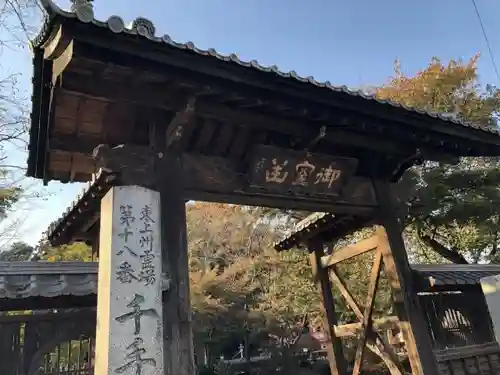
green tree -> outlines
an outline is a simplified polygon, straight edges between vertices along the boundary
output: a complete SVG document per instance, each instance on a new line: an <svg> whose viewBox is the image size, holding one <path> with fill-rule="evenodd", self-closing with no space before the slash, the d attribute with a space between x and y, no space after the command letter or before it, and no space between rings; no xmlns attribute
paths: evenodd
<svg viewBox="0 0 500 375"><path fill-rule="evenodd" d="M0 252L0 261L30 261L34 253L35 249L34 247L23 242L14 242L9 249L2 252Z"/></svg>
<svg viewBox="0 0 500 375"><path fill-rule="evenodd" d="M204 349L212 353L208 355L217 358L222 351L228 355L237 350L238 345L244 341L258 347L274 352L290 351L297 339L303 334L304 321L312 328L321 328L320 295L313 282L308 252L304 250L293 250L277 253L271 245L274 241L282 236L282 230L289 227L278 225L277 220L268 220L263 211L235 206L219 204L196 203L188 206L188 231L190 262L191 298L194 315L194 334L198 355ZM369 276L373 254L338 265L338 270L362 308L367 290L366 280ZM385 315L390 312L390 294L387 282L383 279L379 288L381 296L376 300L375 315ZM340 323L349 323L357 320L335 288L338 316ZM365 231L337 245L341 246L361 236L370 235L370 231Z"/></svg>
<svg viewBox="0 0 500 375"><path fill-rule="evenodd" d="M496 261L498 257L498 224L500 209L500 171L498 158L463 158L457 163L427 163L413 170L416 180L417 188L406 218L406 235L414 251L413 255L417 261L434 261L445 260L456 263L463 263L483 261ZM387 84L374 90L379 99L388 99L417 109L448 114L458 119L482 126L497 127L497 119L500 108L500 91L488 84L484 89L478 82L477 67L478 55L467 61L451 61L446 64L434 57L427 67L413 76L403 75L399 62L396 62L395 75ZM433 250L435 254L429 254L429 250Z"/></svg>
<svg viewBox="0 0 500 375"><path fill-rule="evenodd" d="M278 226L263 217L262 212L244 207L219 204L196 203L188 206L188 230L192 303L194 314L194 334L199 347L204 344L217 353L222 352L229 346L234 351L243 340L262 347L268 340L270 333L281 337L290 333L293 327L302 320L305 314L317 315L318 307L318 296L312 281L307 255L298 251L285 252L279 255L270 245L280 235Z"/></svg>
<svg viewBox="0 0 500 375"><path fill-rule="evenodd" d="M22 221L21 214L16 220L15 215L8 216L14 209L19 210L26 198L35 198L39 196L39 192L34 192L23 178L24 172L24 165L19 165L17 160L25 160L24 154L26 147L26 132L28 128L29 100L28 93L19 90L23 72L12 70L12 66L1 64L4 69L0 81L0 235L2 247L17 238ZM2 50L0 52L4 62L16 60L15 54L23 53L26 49L29 39L34 36L35 30L39 23L41 14L38 2L34 0L7 0L2 3L2 10L0 14L0 30Z"/></svg>

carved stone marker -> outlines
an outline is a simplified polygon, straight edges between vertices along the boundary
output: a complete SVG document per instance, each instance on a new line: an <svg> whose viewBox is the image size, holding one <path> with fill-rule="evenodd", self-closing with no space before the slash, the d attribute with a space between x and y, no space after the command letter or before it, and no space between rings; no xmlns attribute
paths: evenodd
<svg viewBox="0 0 500 375"><path fill-rule="evenodd" d="M163 346L161 253L160 196L158 192L137 186L113 187L106 195L101 203L100 252L99 264L95 374L153 375L163 375Z"/></svg>
<svg viewBox="0 0 500 375"><path fill-rule="evenodd" d="M485 277L480 279L482 290L484 294L487 304L494 330L495 337L498 343L500 340L500 275L498 275Z"/></svg>

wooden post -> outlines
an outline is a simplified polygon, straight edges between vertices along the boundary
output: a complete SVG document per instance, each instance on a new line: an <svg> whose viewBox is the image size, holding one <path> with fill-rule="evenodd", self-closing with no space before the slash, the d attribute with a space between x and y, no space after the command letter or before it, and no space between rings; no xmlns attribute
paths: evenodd
<svg viewBox="0 0 500 375"><path fill-rule="evenodd" d="M95 374L145 373L155 375L163 375L163 336L161 295L162 295L159 193L148 189L136 186L113 187L106 195L101 203L100 241L101 247L99 262Z"/></svg>
<svg viewBox="0 0 500 375"><path fill-rule="evenodd" d="M321 262L321 258L324 254L323 245L320 241L309 241L308 248L310 252L310 261L312 269L313 278L317 286L322 298L321 306L324 330L328 347L327 352L330 370L330 375L343 375L347 373L347 368L342 345L341 339L336 337L334 328L337 324L332 286L329 279L327 269L322 267Z"/></svg>
<svg viewBox="0 0 500 375"><path fill-rule="evenodd" d="M179 157L167 153L162 155L157 165L158 181L158 188L161 196L162 246L163 271L168 274L171 281L170 288L163 301L165 335L164 339L165 347L165 375L194 375L195 371L190 300L187 238L186 229L186 222L185 201L183 193L183 172Z"/></svg>
<svg viewBox="0 0 500 375"><path fill-rule="evenodd" d="M379 207L379 213L378 222L384 227L377 227L377 233L380 239L379 248L383 255L385 273L392 287L394 306L400 322L400 326L406 345L413 375L438 375L437 363L432 348L432 342L422 308L419 303L413 283L412 273L401 232L401 225L398 220L391 195L389 183L374 180L375 193Z"/></svg>

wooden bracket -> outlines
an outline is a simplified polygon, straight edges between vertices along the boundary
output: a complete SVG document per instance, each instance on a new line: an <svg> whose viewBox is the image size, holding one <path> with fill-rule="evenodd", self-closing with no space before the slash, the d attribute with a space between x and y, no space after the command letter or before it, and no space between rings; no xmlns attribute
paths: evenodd
<svg viewBox="0 0 500 375"><path fill-rule="evenodd" d="M187 101L186 105L182 110L178 111L168 125L166 130L165 151L173 149L181 149L180 143L190 136L195 124L195 117L196 97L192 96Z"/></svg>

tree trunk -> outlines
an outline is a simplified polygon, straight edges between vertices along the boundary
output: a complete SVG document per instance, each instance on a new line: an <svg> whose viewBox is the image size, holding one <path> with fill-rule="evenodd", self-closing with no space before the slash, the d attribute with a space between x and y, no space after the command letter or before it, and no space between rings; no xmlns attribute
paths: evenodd
<svg viewBox="0 0 500 375"><path fill-rule="evenodd" d="M460 253L455 250L447 248L431 237L427 235L419 234L420 239L435 252L453 263L458 264L467 264L469 263Z"/></svg>

